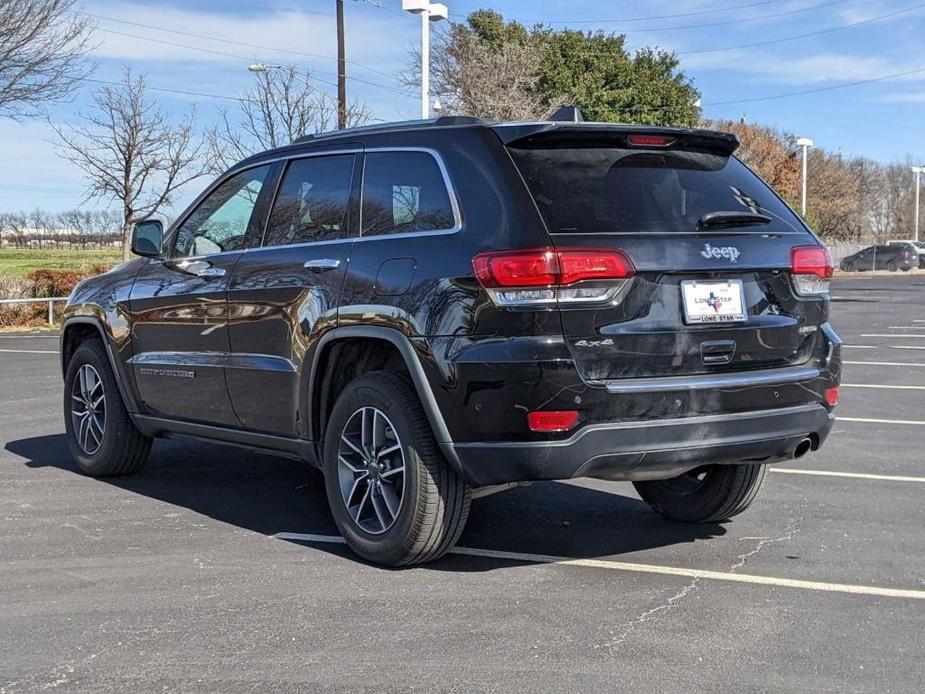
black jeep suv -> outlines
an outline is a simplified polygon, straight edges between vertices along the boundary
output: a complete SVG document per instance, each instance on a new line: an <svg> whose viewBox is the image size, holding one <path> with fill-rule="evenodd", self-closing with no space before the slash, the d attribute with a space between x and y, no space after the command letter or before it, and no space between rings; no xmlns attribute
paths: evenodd
<svg viewBox="0 0 925 694"><path fill-rule="evenodd" d="M165 234L158 221L141 222L134 231L133 250L141 257L76 287L66 308L62 339L65 420L73 455L82 472L100 476L132 473L147 458L153 436L189 435L297 457L323 469L332 516L349 544L360 556L385 565L413 564L442 556L461 535L472 497L523 482L581 477L632 481L643 499L664 516L684 522L717 522L742 512L753 500L771 463L798 457L821 446L832 426L840 367L840 340L828 323L831 259L817 238L761 180L733 156L737 138L720 132L568 122L504 123L452 117L320 134L242 161L213 183Z"/></svg>

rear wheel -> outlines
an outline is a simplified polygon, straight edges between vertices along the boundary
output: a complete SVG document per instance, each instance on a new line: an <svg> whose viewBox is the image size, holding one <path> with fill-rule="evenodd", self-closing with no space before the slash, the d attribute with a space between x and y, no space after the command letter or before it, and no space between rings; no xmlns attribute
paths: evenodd
<svg viewBox="0 0 925 694"><path fill-rule="evenodd" d="M634 486L642 498L656 511L667 518L684 522L703 523L723 521L743 512L754 500L766 477L766 466L754 464L734 464L702 466L672 479L634 482Z"/></svg>
<svg viewBox="0 0 925 694"><path fill-rule="evenodd" d="M75 462L82 472L91 476L104 477L130 474L140 467L148 457L152 439L143 435L136 429L124 405L103 344L98 340L89 340L78 347L68 364L65 378L64 401L64 414L68 443Z"/></svg>
<svg viewBox="0 0 925 694"><path fill-rule="evenodd" d="M898 269L896 262L892 260L891 260L886 263L886 269L890 272L896 272Z"/></svg>
<svg viewBox="0 0 925 694"><path fill-rule="evenodd" d="M324 440L324 463L326 491L334 519L347 544L361 557L378 564L392 566L422 563L439 558L457 541L467 520L470 502L470 489L442 457L416 393L407 376L391 372L374 372L356 379L345 388L333 408Z"/></svg>

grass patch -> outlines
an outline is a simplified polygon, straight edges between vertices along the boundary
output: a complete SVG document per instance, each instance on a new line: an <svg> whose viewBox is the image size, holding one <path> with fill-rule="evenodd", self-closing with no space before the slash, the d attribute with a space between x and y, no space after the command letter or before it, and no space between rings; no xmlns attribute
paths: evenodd
<svg viewBox="0 0 925 694"><path fill-rule="evenodd" d="M1 248L0 253L0 274L15 277L22 277L35 270L46 269L79 270L102 264L115 265L121 262L122 258L121 249L89 250L31 249L21 249Z"/></svg>

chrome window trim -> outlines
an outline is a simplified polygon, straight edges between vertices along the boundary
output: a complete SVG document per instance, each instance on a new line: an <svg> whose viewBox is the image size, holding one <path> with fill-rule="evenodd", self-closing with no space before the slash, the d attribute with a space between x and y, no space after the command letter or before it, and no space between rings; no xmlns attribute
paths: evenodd
<svg viewBox="0 0 925 694"><path fill-rule="evenodd" d="M438 151L427 147L398 146L366 148L353 147L312 152L302 152L266 159L244 166L231 169L212 183L190 206L187 211L168 231L167 236L170 240L172 252L175 233L197 208L201 202L217 188L232 177L250 169L298 159L338 155L389 152L423 152L431 155L436 162L443 178L453 213L455 223L452 228L440 230L427 230L370 236L358 236L275 246L264 245L265 238L273 203L275 203L285 170L280 172L265 224L260 246L199 256L167 257L159 262L178 260L206 260L210 258L242 253L246 254L273 249L283 249L380 240L449 235L455 234L462 230L463 223L457 194L442 156ZM362 233L362 191L365 174L365 158L364 169L360 184L360 229Z"/></svg>

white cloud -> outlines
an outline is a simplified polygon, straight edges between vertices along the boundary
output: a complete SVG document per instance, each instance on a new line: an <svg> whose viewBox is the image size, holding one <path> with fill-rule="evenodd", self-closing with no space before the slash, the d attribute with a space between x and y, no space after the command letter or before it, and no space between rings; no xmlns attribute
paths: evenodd
<svg viewBox="0 0 925 694"><path fill-rule="evenodd" d="M52 142L54 133L46 123L37 122L18 123L9 119L0 119L0 149L3 153L6 165L0 168L0 210L5 211L27 210L38 207L55 211L79 205L84 196L84 182L78 170L58 156Z"/></svg>

